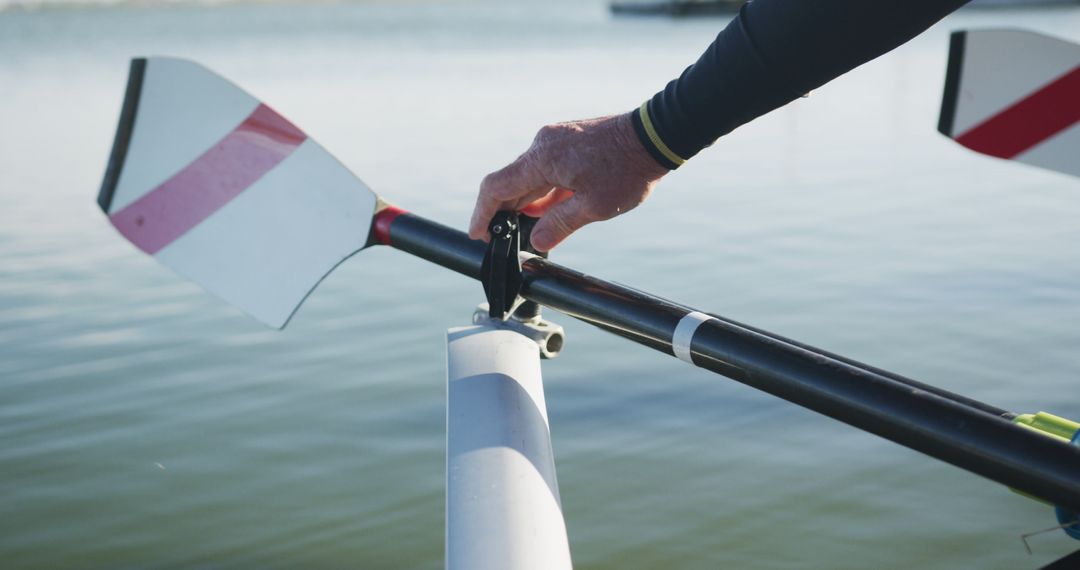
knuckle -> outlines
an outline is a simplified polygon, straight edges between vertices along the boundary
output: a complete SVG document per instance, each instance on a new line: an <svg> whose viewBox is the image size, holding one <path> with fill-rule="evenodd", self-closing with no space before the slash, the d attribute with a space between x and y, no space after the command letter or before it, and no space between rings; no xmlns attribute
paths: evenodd
<svg viewBox="0 0 1080 570"><path fill-rule="evenodd" d="M480 186L480 191L481 195L483 195L491 192L497 185L496 181L497 177L497 173L490 173L482 179Z"/></svg>
<svg viewBox="0 0 1080 570"><path fill-rule="evenodd" d="M532 145L526 155L545 155L551 153L552 149L556 149L562 144L566 130L564 125L556 124L549 124L540 128L534 138Z"/></svg>
<svg viewBox="0 0 1080 570"><path fill-rule="evenodd" d="M558 135L561 131L561 126L556 124L549 124L540 128L537 133L534 140L539 141L546 141Z"/></svg>
<svg viewBox="0 0 1080 570"><path fill-rule="evenodd" d="M516 197L515 189L519 186L515 183L516 171L512 165L508 167L488 175L482 180L480 190L480 199L503 201Z"/></svg>

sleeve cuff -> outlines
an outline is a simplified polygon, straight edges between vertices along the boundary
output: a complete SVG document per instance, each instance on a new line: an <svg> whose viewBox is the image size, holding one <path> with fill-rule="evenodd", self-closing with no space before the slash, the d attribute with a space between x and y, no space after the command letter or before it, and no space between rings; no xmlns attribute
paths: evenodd
<svg viewBox="0 0 1080 570"><path fill-rule="evenodd" d="M670 149L660 137L656 130L648 109L649 104L647 100L642 106L631 112L633 126L638 138L649 154L662 166L673 171L687 161Z"/></svg>

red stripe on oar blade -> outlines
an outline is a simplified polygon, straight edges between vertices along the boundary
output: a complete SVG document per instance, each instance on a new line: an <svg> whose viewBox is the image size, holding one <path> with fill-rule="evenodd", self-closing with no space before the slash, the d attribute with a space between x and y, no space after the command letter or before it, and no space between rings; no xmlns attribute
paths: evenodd
<svg viewBox="0 0 1080 570"><path fill-rule="evenodd" d="M129 241L148 253L154 254L184 234L220 209L281 162L306 140L306 135L270 108L260 104L241 124L198 158L167 180L129 205L109 216L113 224Z"/></svg>
<svg viewBox="0 0 1080 570"><path fill-rule="evenodd" d="M957 142L975 151L1001 158L1012 158L1036 145L1080 120L1080 65L1035 92L955 138Z"/></svg>

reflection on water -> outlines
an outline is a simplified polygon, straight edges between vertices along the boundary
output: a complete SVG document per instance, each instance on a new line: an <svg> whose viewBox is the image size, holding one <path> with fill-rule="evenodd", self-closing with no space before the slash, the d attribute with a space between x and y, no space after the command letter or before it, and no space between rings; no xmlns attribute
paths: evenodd
<svg viewBox="0 0 1080 570"><path fill-rule="evenodd" d="M250 89L304 128L385 196L425 216L463 227L480 177L516 156L542 123L632 109L695 57L724 22L610 18L603 3L421 2L12 11L0 14L0 314L0 492L0 551L12 566L49 568L175 565L402 568L440 567L443 553L444 330L465 323L482 294L477 284L395 252L375 250L356 257L324 282L283 333L265 330L145 257L117 236L93 203L115 125L129 56L160 53L195 58ZM1080 417L1076 380L1080 367L1080 184L1075 179L973 155L934 133L949 29L1005 23L1078 39L1080 11L1060 10L963 12L896 52L721 140L666 181L645 207L614 222L588 228L554 255L567 265L734 318L1007 408ZM1076 547L1058 533L1034 538L1035 556L1024 555L1017 535L1054 524L1050 510L978 478L554 314L568 332L568 349L545 368L560 486L576 563L587 568L818 567L1036 567Z"/></svg>

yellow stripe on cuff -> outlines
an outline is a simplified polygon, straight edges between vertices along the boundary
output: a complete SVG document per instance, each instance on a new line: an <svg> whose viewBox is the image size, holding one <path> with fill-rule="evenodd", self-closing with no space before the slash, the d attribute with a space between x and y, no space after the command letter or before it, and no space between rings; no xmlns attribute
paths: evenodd
<svg viewBox="0 0 1080 570"><path fill-rule="evenodd" d="M682 158L672 151L662 140L656 131L653 125L647 109L648 101L639 108L640 117L645 130L650 140L663 156L675 164L680 165L684 164L687 160Z"/></svg>

